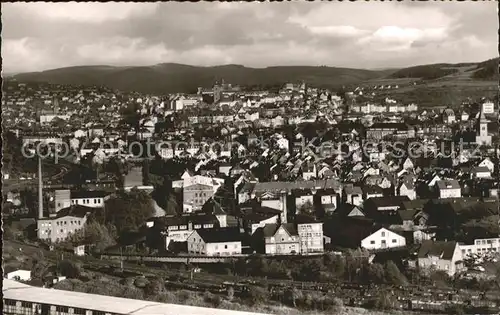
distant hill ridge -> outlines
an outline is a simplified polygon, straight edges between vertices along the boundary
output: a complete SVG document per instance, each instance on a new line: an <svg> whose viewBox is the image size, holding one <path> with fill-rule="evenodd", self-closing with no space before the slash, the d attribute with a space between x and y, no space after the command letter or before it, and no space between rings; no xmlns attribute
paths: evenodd
<svg viewBox="0 0 500 315"><path fill-rule="evenodd" d="M476 80L487 80L494 79L497 73L498 65L498 58L479 63L455 64L442 64L426 65L401 69L379 70L368 70L336 67L318 66L278 66L262 68L252 68L235 64L203 67L174 63L163 63L151 66L110 66L102 65L69 67L36 72L16 74L12 77L20 81L46 82L56 84L89 85L101 85L126 91L136 91L146 93L171 93L176 92L193 93L201 86L209 87L217 80L223 79L228 82L245 86L267 86L280 85L286 82L298 82L303 81L309 84L320 87L334 87L353 84L379 78L409 78L434 79L456 73L458 67L476 67L471 73L472 78Z"/></svg>

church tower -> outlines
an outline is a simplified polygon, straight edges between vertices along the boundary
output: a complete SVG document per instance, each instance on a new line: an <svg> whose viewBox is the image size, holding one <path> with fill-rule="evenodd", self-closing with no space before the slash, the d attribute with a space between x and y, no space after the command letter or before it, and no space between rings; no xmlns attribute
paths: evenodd
<svg viewBox="0 0 500 315"><path fill-rule="evenodd" d="M484 111L481 109L479 116L476 133L477 134L476 139L476 143L482 145L488 145L488 146L492 144L491 136L488 135L488 122L489 122L486 118L484 114Z"/></svg>

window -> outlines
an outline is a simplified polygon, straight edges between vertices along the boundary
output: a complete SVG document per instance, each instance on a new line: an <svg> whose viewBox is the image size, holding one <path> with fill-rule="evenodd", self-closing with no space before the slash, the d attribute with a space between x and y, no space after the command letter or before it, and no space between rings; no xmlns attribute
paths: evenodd
<svg viewBox="0 0 500 315"><path fill-rule="evenodd" d="M66 306L56 306L56 312L65 313L69 313L69 308Z"/></svg>
<svg viewBox="0 0 500 315"><path fill-rule="evenodd" d="M32 303L30 302L22 302L21 304L23 308L27 308L31 309L32 307Z"/></svg>
<svg viewBox="0 0 500 315"><path fill-rule="evenodd" d="M370 244L375 244L375 241L371 240L373 241L370 241Z"/></svg>
<svg viewBox="0 0 500 315"><path fill-rule="evenodd" d="M398 241L396 239L392 239L392 243L396 243Z"/></svg>
<svg viewBox="0 0 500 315"><path fill-rule="evenodd" d="M228 245L224 245L226 246L223 248L227 249L228 247Z"/></svg>
<svg viewBox="0 0 500 315"><path fill-rule="evenodd" d="M6 299L4 300L5 304L5 305L14 306L16 306L16 301L14 300Z"/></svg>
<svg viewBox="0 0 500 315"><path fill-rule="evenodd" d="M92 313L92 315L105 315L105 312L101 311L99 311L93 310Z"/></svg>
<svg viewBox="0 0 500 315"><path fill-rule="evenodd" d="M84 315L86 314L86 310L84 309L78 308L74 308L73 310L73 314L80 315Z"/></svg>
<svg viewBox="0 0 500 315"><path fill-rule="evenodd" d="M381 232L381 236L384 237L385 237L385 232Z"/></svg>

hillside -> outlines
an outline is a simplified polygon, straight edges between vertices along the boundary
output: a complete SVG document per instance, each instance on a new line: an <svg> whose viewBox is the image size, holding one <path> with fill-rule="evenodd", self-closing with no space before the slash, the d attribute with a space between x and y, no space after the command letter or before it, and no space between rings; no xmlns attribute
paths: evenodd
<svg viewBox="0 0 500 315"><path fill-rule="evenodd" d="M62 68L40 72L18 74L13 77L20 81L27 81L46 82L58 84L91 85L102 85L127 91L135 91L147 93L158 93L181 92L191 93L196 91L199 86L210 87L217 80L223 79L227 82L246 86L253 85L267 86L274 85L280 85L286 82L298 82L302 81L317 86L331 87L368 80L385 75L387 71L375 71L345 68L325 67L291 66L260 68L251 68L238 65L228 65L209 67L201 67L169 63L151 66L133 67L87 66Z"/></svg>
<svg viewBox="0 0 500 315"><path fill-rule="evenodd" d="M389 77L394 78L418 78L422 79L427 80L435 79L441 77L458 72L458 69L452 67L448 64L434 64L430 65L425 65L412 67L401 69L391 74Z"/></svg>
<svg viewBox="0 0 500 315"><path fill-rule="evenodd" d="M491 80L498 80L499 62L499 58L494 58L478 64L477 67L472 76L474 79Z"/></svg>
<svg viewBox="0 0 500 315"><path fill-rule="evenodd" d="M424 80L434 80L442 78L452 78L456 77L472 79L489 80L497 80L498 66L499 59L495 58L479 63L471 63L449 64L443 63L439 64L423 65L401 69L390 74L389 77L394 79L403 78L416 78Z"/></svg>

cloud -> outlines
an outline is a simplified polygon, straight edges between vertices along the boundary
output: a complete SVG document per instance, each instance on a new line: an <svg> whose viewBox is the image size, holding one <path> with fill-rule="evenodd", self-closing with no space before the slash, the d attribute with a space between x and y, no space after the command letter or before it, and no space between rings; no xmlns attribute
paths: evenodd
<svg viewBox="0 0 500 315"><path fill-rule="evenodd" d="M91 64L130 65L149 65L165 62L175 62L202 65L235 63L258 67L277 65L323 65L372 68L406 66L421 63L477 61L497 56L497 37L498 21L494 3L440 3L424 4L409 2L346 2L234 3L218 2L182 3L12 3L2 4L3 43L2 48L3 65L6 72L37 71L58 67Z"/></svg>

